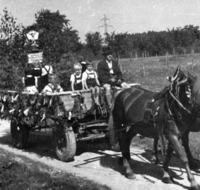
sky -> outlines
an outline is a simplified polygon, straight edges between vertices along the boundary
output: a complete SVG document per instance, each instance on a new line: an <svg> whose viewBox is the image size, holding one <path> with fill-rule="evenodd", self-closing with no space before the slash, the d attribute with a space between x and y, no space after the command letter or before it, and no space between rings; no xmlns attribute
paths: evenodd
<svg viewBox="0 0 200 190"><path fill-rule="evenodd" d="M79 36L82 42L84 42L86 33L99 31L103 36L105 29L103 19L105 14L107 20L107 24L111 27L107 27L108 33L115 31L115 33L140 33L150 31L161 31L178 27L183 27L190 24L196 26L200 26L200 0L0 0L0 14L2 14L5 7L7 7L8 11L17 19L17 23L21 23L25 26L32 25L35 21L35 14L42 9L47 9L53 12L58 11L62 14L66 15L66 19L70 20L70 25L79 32Z"/></svg>

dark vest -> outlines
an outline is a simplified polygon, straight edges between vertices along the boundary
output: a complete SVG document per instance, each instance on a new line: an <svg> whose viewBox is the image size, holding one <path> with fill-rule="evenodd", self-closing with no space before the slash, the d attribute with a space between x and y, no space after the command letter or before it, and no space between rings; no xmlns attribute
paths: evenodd
<svg viewBox="0 0 200 190"><path fill-rule="evenodd" d="M74 86L74 90L82 90L82 74L79 76L78 76L74 74L75 80Z"/></svg>
<svg viewBox="0 0 200 190"><path fill-rule="evenodd" d="M37 85L35 83L35 77L31 75L27 75L29 76L25 76L24 80L25 84L25 88L26 87Z"/></svg>
<svg viewBox="0 0 200 190"><path fill-rule="evenodd" d="M41 74L41 70L32 69L29 69L25 70L25 78L24 76L25 87L31 86L35 86L36 85L35 80L35 76L40 76Z"/></svg>
<svg viewBox="0 0 200 190"><path fill-rule="evenodd" d="M38 90L40 93L49 82L49 76L50 68L47 70L44 66L44 68L47 72L47 74L38 78Z"/></svg>
<svg viewBox="0 0 200 190"><path fill-rule="evenodd" d="M95 73L89 73L85 72L87 73L87 77L86 81L88 88L97 86L96 79L93 77L95 77Z"/></svg>

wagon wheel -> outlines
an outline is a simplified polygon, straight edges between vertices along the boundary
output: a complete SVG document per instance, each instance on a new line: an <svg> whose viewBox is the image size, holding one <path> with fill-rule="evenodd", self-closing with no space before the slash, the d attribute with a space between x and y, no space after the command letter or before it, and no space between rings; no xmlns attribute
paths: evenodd
<svg viewBox="0 0 200 190"><path fill-rule="evenodd" d="M62 129L58 129L54 132L55 144L55 148L56 154L60 160L65 161L73 161L76 153L76 140L74 132L72 128L63 127Z"/></svg>
<svg viewBox="0 0 200 190"><path fill-rule="evenodd" d="M16 121L12 120L11 121L10 127L11 133L11 135L13 140L14 146L20 149L22 149L26 148L27 143L29 134L29 131L26 125L19 125Z"/></svg>

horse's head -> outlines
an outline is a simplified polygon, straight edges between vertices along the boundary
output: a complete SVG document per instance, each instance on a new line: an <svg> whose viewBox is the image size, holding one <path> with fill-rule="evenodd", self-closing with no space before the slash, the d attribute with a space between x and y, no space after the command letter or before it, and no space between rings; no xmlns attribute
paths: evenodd
<svg viewBox="0 0 200 190"><path fill-rule="evenodd" d="M171 86L171 91L174 96L178 100L180 104L178 105L182 105L185 109L185 107L191 111L193 112L195 108L195 112L200 109L200 77L194 76L189 73L187 75L178 67L176 70L174 75L170 78Z"/></svg>
<svg viewBox="0 0 200 190"><path fill-rule="evenodd" d="M199 107L200 109L200 77L198 76L194 76L189 73L188 74L188 89L187 93L191 100L194 105Z"/></svg>

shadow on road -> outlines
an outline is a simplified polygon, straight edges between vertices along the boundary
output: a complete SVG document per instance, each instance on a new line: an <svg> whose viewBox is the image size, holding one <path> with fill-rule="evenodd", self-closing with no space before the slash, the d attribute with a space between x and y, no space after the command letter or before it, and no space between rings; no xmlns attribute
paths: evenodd
<svg viewBox="0 0 200 190"><path fill-rule="evenodd" d="M47 157L50 159L58 159L55 152L54 147L52 135L51 130L47 131L30 132L26 149L22 150L25 152L38 154L37 155L40 157ZM77 142L77 149L76 156L78 156L86 152L96 152L99 150L104 150L109 149L109 146L107 145L102 141L94 141L92 142ZM0 140L0 144L8 145L10 147L15 148L13 145L11 134L9 129L7 129L2 132L1 133Z"/></svg>
<svg viewBox="0 0 200 190"><path fill-rule="evenodd" d="M93 163L98 162L102 168L107 168L111 170L115 171L125 176L125 171L123 167L118 164L118 160L121 156L121 152L105 151L106 150L110 150L109 146L106 143L104 139L103 140L99 140L87 142L88 141L82 142L77 142L77 151L76 156L82 156L80 155L87 152L96 153L90 158L86 158L81 161L81 163L77 163L72 167L83 167ZM51 132L38 132L30 133L28 141L27 148L23 152L33 153L40 157L47 157L47 159L57 159L54 149ZM135 174L141 175L145 175L150 176L157 179L161 181L163 173L162 170L162 164L156 165L151 161L152 155L152 151L134 152L132 150L131 156L135 158L140 158L138 159L133 159L129 162ZM170 170L171 175L175 180L175 184L182 186L184 188L189 188L181 184L181 182L183 179L182 175L179 175L175 172L179 172L185 173L185 169L181 165L177 157L174 157L170 163L170 166L176 167ZM14 148L12 143L12 139L9 130L6 130L0 138L0 144L8 145L10 147ZM162 163L164 159L163 155L159 154L159 157Z"/></svg>

